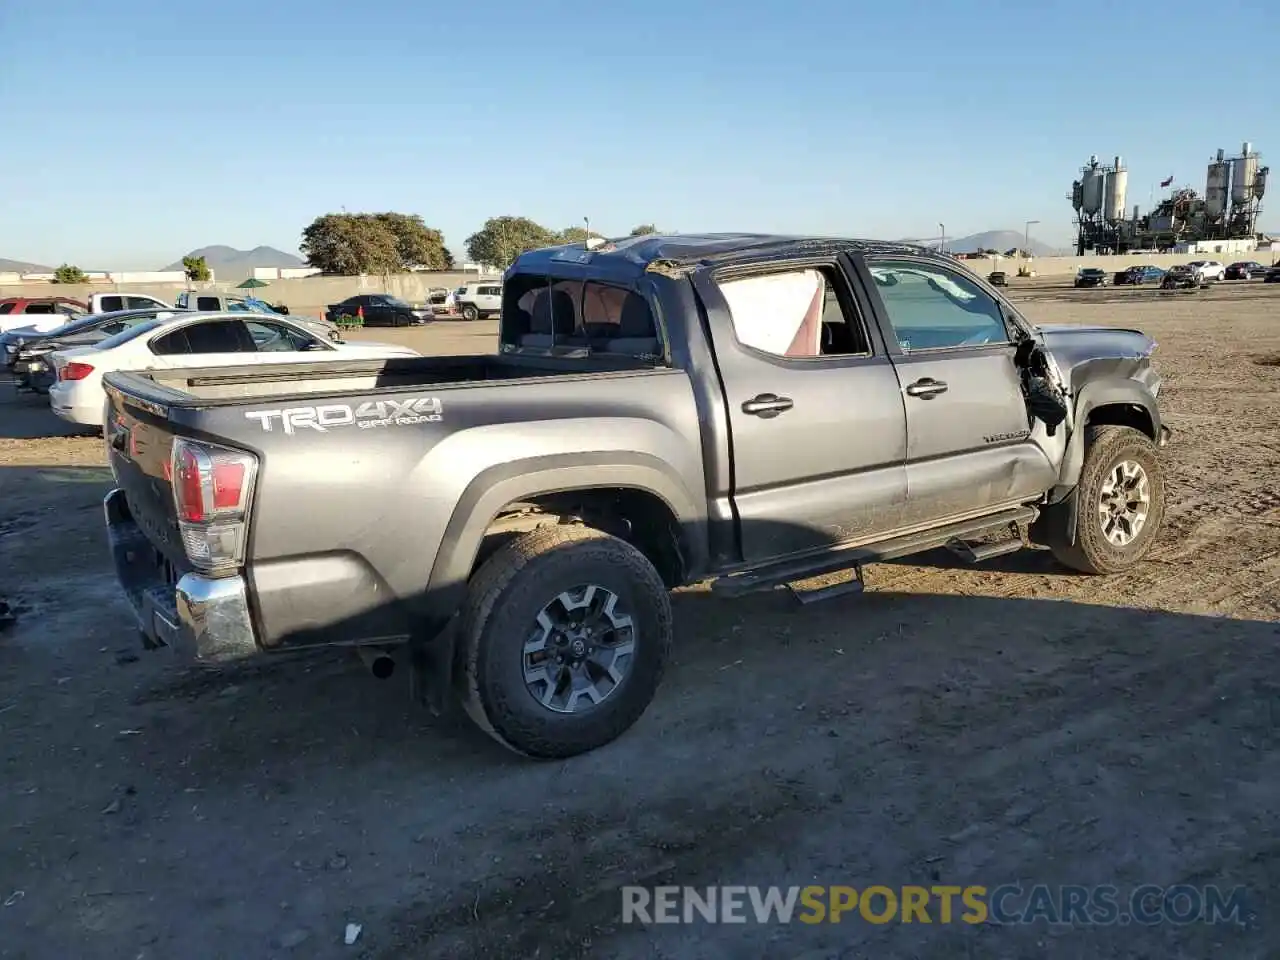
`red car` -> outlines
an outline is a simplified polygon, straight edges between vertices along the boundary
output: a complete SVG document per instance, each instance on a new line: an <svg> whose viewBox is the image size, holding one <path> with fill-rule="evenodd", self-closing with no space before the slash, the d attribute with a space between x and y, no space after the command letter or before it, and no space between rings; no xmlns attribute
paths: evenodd
<svg viewBox="0 0 1280 960"><path fill-rule="evenodd" d="M80 301L66 297L12 297L8 298L0 298L0 315L29 314L62 314L69 318L87 313L87 305Z"/></svg>

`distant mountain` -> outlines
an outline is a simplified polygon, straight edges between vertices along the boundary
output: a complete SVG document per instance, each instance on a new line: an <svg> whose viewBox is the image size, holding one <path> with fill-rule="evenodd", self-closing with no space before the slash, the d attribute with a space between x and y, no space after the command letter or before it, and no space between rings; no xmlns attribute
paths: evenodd
<svg viewBox="0 0 1280 960"><path fill-rule="evenodd" d="M207 265L216 273L225 275L242 273L247 276L254 267L299 267L305 265L303 260L299 257L268 246L260 246L248 251L239 250L225 245L214 245L193 250L185 256L204 257ZM162 269L167 271L184 269L180 259Z"/></svg>
<svg viewBox="0 0 1280 960"><path fill-rule="evenodd" d="M1016 230L994 230L946 240L946 250L955 253L974 253L982 250L993 249L1002 253L1012 249L1021 249L1024 244L1024 233ZM1051 256L1065 251L1059 248L1041 242L1032 237L1027 244L1032 254L1038 256Z"/></svg>
<svg viewBox="0 0 1280 960"><path fill-rule="evenodd" d="M0 258L0 272L36 273L45 272L52 272L53 267L21 261Z"/></svg>

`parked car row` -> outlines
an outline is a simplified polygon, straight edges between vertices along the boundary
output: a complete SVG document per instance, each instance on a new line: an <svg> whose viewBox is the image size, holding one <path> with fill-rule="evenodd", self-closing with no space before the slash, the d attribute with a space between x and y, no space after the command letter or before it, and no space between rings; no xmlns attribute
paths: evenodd
<svg viewBox="0 0 1280 960"><path fill-rule="evenodd" d="M400 327L429 323L437 316L459 316L469 321L500 315L502 288L500 280L469 282L452 290L444 288L431 288L424 303L413 304L386 293L356 295L326 307L325 319L335 323L344 317L359 318L365 326L379 326Z"/></svg>
<svg viewBox="0 0 1280 960"><path fill-rule="evenodd" d="M325 322L243 310L207 312L172 308L113 312L75 317L52 331L17 330L0 335L6 365L19 388L48 395L53 412L64 420L80 425L102 428L105 397L102 384L103 374L114 371L145 371L289 363L314 363L350 359L380 359L421 356L416 350L399 345L368 342L347 342Z"/></svg>
<svg viewBox="0 0 1280 960"><path fill-rule="evenodd" d="M1227 265L1215 260L1197 260L1181 265L1176 265L1167 271L1149 264L1131 266L1116 272L1112 278L1102 268L1080 268L1073 283L1076 288L1108 286L1111 282L1117 285L1140 285L1155 283L1164 288L1199 286L1226 280L1249 280L1260 278L1274 282L1270 275L1277 274L1276 279L1280 279L1276 267L1268 267L1256 261L1240 261Z"/></svg>

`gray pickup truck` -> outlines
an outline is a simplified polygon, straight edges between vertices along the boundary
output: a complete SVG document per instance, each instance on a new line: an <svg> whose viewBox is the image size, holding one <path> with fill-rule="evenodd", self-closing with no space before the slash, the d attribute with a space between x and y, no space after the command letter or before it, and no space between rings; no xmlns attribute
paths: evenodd
<svg viewBox="0 0 1280 960"><path fill-rule="evenodd" d="M946 546L971 563L1035 544L1081 572L1118 574L1140 562L1156 537L1163 514L1162 426L1152 340L1135 330L1032 326L993 288L952 260L905 244L745 235L638 237L596 247L562 246L523 254L506 274L497 354L330 363L107 374L106 440L116 484L104 507L119 578L138 615L146 646L177 646L209 661L326 645L353 645L379 677L404 663L417 696L438 711L456 699L496 740L530 757L566 757L604 745L636 722L655 695L673 640L670 588L706 580L724 596L787 585L805 602L858 591L862 565ZM806 592L804 581L843 571L847 579Z"/></svg>

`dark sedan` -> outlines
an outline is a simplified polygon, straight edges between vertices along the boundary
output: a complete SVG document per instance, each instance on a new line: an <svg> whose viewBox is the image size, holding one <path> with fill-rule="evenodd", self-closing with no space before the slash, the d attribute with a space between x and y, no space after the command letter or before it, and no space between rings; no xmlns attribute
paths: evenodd
<svg viewBox="0 0 1280 960"><path fill-rule="evenodd" d="M1135 285L1140 285L1148 283L1159 283L1163 278L1165 274L1164 270L1153 265L1134 265L1118 273L1115 280L1116 284Z"/></svg>
<svg viewBox="0 0 1280 960"><path fill-rule="evenodd" d="M1273 264L1267 271L1264 276L1264 282L1269 283L1280 282L1280 264Z"/></svg>
<svg viewBox="0 0 1280 960"><path fill-rule="evenodd" d="M1107 272L1101 269L1095 268L1083 268L1077 274L1073 285L1078 288L1084 287L1107 286L1110 282Z"/></svg>
<svg viewBox="0 0 1280 960"><path fill-rule="evenodd" d="M1227 266L1224 275L1225 280L1251 280L1257 277L1265 277L1268 271L1267 266L1255 261L1244 261L1233 263Z"/></svg>
<svg viewBox="0 0 1280 960"><path fill-rule="evenodd" d="M25 329L11 330L0 336L0 347L3 351L6 366L12 371L18 388L44 392L53 381L53 373L47 356L58 350L94 345L133 326L175 312L163 310L130 310L82 316L52 330L42 332Z"/></svg>
<svg viewBox="0 0 1280 960"><path fill-rule="evenodd" d="M340 317L362 318L364 326L389 326L394 327L428 323L433 315L430 308L416 307L394 296L385 294L351 296L340 303L329 305L324 319L340 324Z"/></svg>

